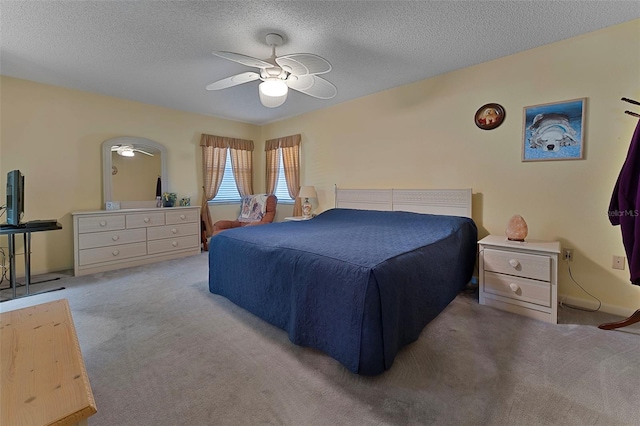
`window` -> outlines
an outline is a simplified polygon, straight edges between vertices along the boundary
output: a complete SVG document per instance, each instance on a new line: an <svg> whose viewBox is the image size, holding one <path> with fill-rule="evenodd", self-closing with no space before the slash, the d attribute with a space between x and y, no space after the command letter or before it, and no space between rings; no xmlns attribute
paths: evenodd
<svg viewBox="0 0 640 426"><path fill-rule="evenodd" d="M231 160L231 156L228 149L227 150L225 169L222 181L219 190L214 199L209 201L211 203L222 202L239 202L241 199L233 174Z"/></svg>
<svg viewBox="0 0 640 426"><path fill-rule="evenodd" d="M287 186L284 169L284 163L282 157L282 149L278 147L279 165L278 178L277 178L275 191L274 192L277 198L279 203L285 203L283 204L293 203L294 201L290 196L288 191Z"/></svg>

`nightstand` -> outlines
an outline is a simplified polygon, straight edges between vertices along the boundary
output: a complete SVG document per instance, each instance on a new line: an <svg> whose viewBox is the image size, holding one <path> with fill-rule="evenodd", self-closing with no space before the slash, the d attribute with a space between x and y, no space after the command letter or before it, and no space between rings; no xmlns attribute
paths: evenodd
<svg viewBox="0 0 640 426"><path fill-rule="evenodd" d="M557 272L560 249L560 243L555 241L528 240L524 242L508 241L505 236L489 235L478 242L479 246L479 303L529 317L552 323L557 323Z"/></svg>

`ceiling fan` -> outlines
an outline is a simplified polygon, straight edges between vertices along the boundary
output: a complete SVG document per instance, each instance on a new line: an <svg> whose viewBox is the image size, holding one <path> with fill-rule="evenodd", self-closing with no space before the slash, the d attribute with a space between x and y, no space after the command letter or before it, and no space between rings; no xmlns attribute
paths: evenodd
<svg viewBox="0 0 640 426"><path fill-rule="evenodd" d="M318 75L328 73L332 68L331 64L320 56L308 53L292 54L276 57L276 47L281 46L283 42L282 35L271 33L266 36L266 42L272 49L272 54L270 58L263 60L232 52L214 51L213 55L251 67L259 68L259 72L246 72L219 80L206 86L206 90L219 90L258 80L262 81L259 85L259 95L261 103L266 107L273 108L282 105L286 100L289 88L313 97L321 99L330 99L336 96L337 90L333 84Z"/></svg>
<svg viewBox="0 0 640 426"><path fill-rule="evenodd" d="M142 150L131 145L115 145L111 147L111 152L115 152L119 155L127 157L133 157L136 152L150 156L155 156L152 153Z"/></svg>

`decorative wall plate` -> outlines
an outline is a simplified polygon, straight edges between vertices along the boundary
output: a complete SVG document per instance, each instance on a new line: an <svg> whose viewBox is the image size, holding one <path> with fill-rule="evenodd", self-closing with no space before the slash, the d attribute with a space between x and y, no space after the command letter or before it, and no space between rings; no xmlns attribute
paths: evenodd
<svg viewBox="0 0 640 426"><path fill-rule="evenodd" d="M505 116L505 112L504 108L500 105L496 103L490 103L484 105L478 109L475 115L475 124L480 128L484 130L489 130L494 129L501 125L504 120Z"/></svg>

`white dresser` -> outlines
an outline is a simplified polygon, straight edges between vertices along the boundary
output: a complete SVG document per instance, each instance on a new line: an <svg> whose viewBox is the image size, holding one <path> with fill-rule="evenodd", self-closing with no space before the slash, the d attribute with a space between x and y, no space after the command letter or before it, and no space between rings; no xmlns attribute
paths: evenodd
<svg viewBox="0 0 640 426"><path fill-rule="evenodd" d="M557 278L558 256L560 252L560 242L528 240L524 242L516 242L507 240L504 236L490 235L479 241L479 304L491 306L522 315L557 324Z"/></svg>
<svg viewBox="0 0 640 426"><path fill-rule="evenodd" d="M200 253L200 207L174 207L172 208L131 209L100 211L73 212L74 234L74 272L76 276L163 261Z"/></svg>

